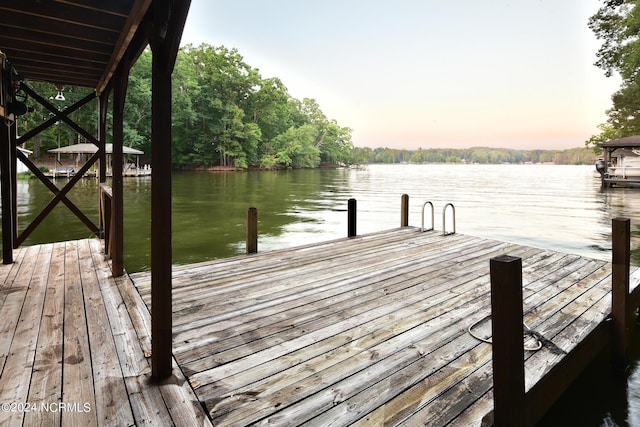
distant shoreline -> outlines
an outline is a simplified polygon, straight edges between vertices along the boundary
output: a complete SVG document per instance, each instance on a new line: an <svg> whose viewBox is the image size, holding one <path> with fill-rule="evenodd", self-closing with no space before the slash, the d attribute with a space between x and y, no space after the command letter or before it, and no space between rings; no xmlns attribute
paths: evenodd
<svg viewBox="0 0 640 427"><path fill-rule="evenodd" d="M354 164L373 163L458 163L497 164L510 163L519 164L523 163L540 164L580 164L585 165L594 164L597 159L597 154L590 148L585 147L559 150L544 150L540 149L526 150L503 148L482 147L462 148L433 148L408 150L383 147L373 149L366 147L354 147L352 151Z"/></svg>

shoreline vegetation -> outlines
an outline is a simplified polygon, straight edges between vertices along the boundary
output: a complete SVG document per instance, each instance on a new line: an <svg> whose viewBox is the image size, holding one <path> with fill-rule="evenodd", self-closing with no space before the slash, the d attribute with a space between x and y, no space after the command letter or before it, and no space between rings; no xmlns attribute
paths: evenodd
<svg viewBox="0 0 640 427"><path fill-rule="evenodd" d="M540 149L526 150L486 147L458 148L433 148L410 150L405 149L356 147L353 150L353 163L358 164L389 163L462 163L485 164L548 164L571 165L593 165L598 158L592 149L583 147L561 150L544 150Z"/></svg>
<svg viewBox="0 0 640 427"><path fill-rule="evenodd" d="M482 147L459 149L446 148L408 149L354 147L350 128L341 126L335 120L327 118L314 99L306 98L299 100L292 97L283 82L277 78L262 78L258 69L247 64L237 50L203 44L197 47L189 45L180 48L173 75L172 170L215 170L219 171L296 169L382 163L524 163L593 164L597 157L589 147L566 150L524 150ZM140 166L149 165L151 155L151 51L146 49L130 72L124 118L125 145L145 152L138 160ZM81 160L77 155L55 157L47 150L85 142L77 131L60 122L29 140L23 148L34 151L31 157L35 164L55 169L76 164ZM17 124L19 134L24 134L52 116L41 106L29 98L28 103L35 111L22 117ZM96 100L69 115L75 122L85 129L93 129L97 120ZM64 100L52 100L58 109L63 110L88 95L89 89L70 86L64 89ZM47 98L57 90L52 84L38 82L27 82L33 89ZM106 142L112 142L109 128Z"/></svg>
<svg viewBox="0 0 640 427"><path fill-rule="evenodd" d="M434 148L410 150L405 149L385 148L354 147L351 151L351 160L347 163L340 162L336 163L324 162L310 168L335 168L349 166L358 166L372 164L541 164L564 165L594 165L597 157L593 150L586 148L576 148L561 150L524 150L488 147L476 147L460 149L448 148ZM234 172L250 170L268 170L259 167L217 166L201 166L192 168L184 167L179 170L185 171ZM36 177L29 172L19 173L19 179L28 179ZM68 165L72 166L74 157L67 154ZM50 170L47 166L40 166L41 171L47 172ZM293 169L280 167L268 169L272 170ZM68 166L62 162L63 167Z"/></svg>

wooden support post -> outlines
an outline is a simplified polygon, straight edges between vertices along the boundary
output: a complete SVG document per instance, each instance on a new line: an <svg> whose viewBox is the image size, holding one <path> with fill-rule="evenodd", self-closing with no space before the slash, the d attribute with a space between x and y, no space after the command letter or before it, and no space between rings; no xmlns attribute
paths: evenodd
<svg viewBox="0 0 640 427"><path fill-rule="evenodd" d="M146 37L152 49L152 108L151 131L152 171L151 206L151 285L152 355L151 359L152 377L156 382L172 376L172 249L171 180L172 158L172 105L172 72L176 61L180 40L190 5L190 0L175 1L165 0L154 0L147 15Z"/></svg>
<svg viewBox="0 0 640 427"><path fill-rule="evenodd" d="M9 127L9 136L10 148L9 152L10 156L11 173L10 177L11 181L11 193L12 201L11 199L12 214L13 240L14 248L18 247L16 243L18 235L18 218L17 195L17 147L16 143L17 135L17 123L14 123L14 125Z"/></svg>
<svg viewBox="0 0 640 427"><path fill-rule="evenodd" d="M120 276L124 274L124 228L123 183L123 156L124 130L123 125L124 107L127 89L129 71L127 67L120 66L117 71L118 75L114 82L113 103L113 116L112 173L112 208L110 234L110 255L112 263L112 272L114 276Z"/></svg>
<svg viewBox="0 0 640 427"><path fill-rule="evenodd" d="M612 307L611 311L613 332L612 330L612 360L614 371L621 373L625 371L626 367L626 354L628 343L628 327L630 314L627 304L627 300L629 293L630 255L630 220L627 218L616 218L612 220Z"/></svg>
<svg viewBox="0 0 640 427"><path fill-rule="evenodd" d="M0 119L0 126L0 188L2 208L1 207L2 217L2 236L3 264L9 264L13 263L13 232L14 228L12 215L13 211L11 204L13 199L11 192L12 187L11 182L11 177L14 172L11 167L11 149L15 149L10 140L10 130L4 119Z"/></svg>
<svg viewBox="0 0 640 427"><path fill-rule="evenodd" d="M247 217L246 240L246 254L258 253L258 217L257 208L253 207L249 207L247 211Z"/></svg>
<svg viewBox="0 0 640 427"><path fill-rule="evenodd" d="M357 220L356 218L357 214L357 203L356 199L352 198L348 200L348 237L355 237L357 234L357 228L356 230Z"/></svg>
<svg viewBox="0 0 640 427"><path fill-rule="evenodd" d="M154 51L152 73L152 192L151 215L152 219L151 234L152 294L152 376L158 381L171 375L172 369L172 253L171 232L172 228L171 199L171 105L171 73L166 71L167 65L162 55Z"/></svg>
<svg viewBox="0 0 640 427"><path fill-rule="evenodd" d="M511 427L524 426L525 420L525 390L524 367L523 326L522 273L522 263L520 258L505 255L490 259L490 266L493 352L492 357L494 389L494 427Z"/></svg>
<svg viewBox="0 0 640 427"><path fill-rule="evenodd" d="M99 148L101 153L98 162L98 181L100 186L99 197L99 220L100 236L104 241L104 253L108 255L109 247L108 232L110 227L111 205L111 197L108 198L108 206L107 203L107 197L104 193L103 184L106 184L106 149L105 151L107 136L108 98L108 92L104 91L99 98L99 112L98 135ZM108 214L109 222L107 222L107 214L106 209L109 209Z"/></svg>
<svg viewBox="0 0 640 427"><path fill-rule="evenodd" d="M99 179L99 183L106 183L106 151L105 149L107 137L107 130L108 104L108 94L105 90L99 97L99 114L98 137L99 146L102 150L99 160L99 168L98 173Z"/></svg>
<svg viewBox="0 0 640 427"><path fill-rule="evenodd" d="M401 200L401 227L407 227L409 224L409 195L405 194L403 194Z"/></svg>

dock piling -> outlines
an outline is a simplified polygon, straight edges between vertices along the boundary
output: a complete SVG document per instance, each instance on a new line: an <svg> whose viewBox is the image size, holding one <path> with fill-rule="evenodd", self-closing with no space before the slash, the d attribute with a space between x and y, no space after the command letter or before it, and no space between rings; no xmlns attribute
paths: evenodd
<svg viewBox="0 0 640 427"><path fill-rule="evenodd" d="M629 278L630 270L630 220L627 218L614 218L612 221L612 303L611 307L612 325L612 360L614 371L623 373L626 368L626 352L628 344L628 328L630 316L630 311L628 305L628 298L630 286Z"/></svg>
<svg viewBox="0 0 640 427"><path fill-rule="evenodd" d="M246 254L258 253L258 219L257 208L253 207L249 207L247 211L247 215L246 242Z"/></svg>
<svg viewBox="0 0 640 427"><path fill-rule="evenodd" d="M523 332L522 265L521 258L504 255L490 259L490 266L492 329L493 350L492 361L494 384L494 427L525 426L525 396Z"/></svg>
<svg viewBox="0 0 640 427"><path fill-rule="evenodd" d="M408 227L409 225L409 195L405 194L403 194L401 198L401 227Z"/></svg>
<svg viewBox="0 0 640 427"><path fill-rule="evenodd" d="M357 233L356 230L356 222L357 204L356 199L352 198L348 200L348 237L355 237Z"/></svg>
<svg viewBox="0 0 640 427"><path fill-rule="evenodd" d="M9 179L2 179L1 183L2 211L2 236L3 264L9 264L13 263L13 245L14 247L13 235L14 219L12 215L12 205L11 183ZM11 149L16 150L12 145L9 128L4 121L0 124L0 171L4 177L9 177L13 174L15 174L15 170L11 171Z"/></svg>

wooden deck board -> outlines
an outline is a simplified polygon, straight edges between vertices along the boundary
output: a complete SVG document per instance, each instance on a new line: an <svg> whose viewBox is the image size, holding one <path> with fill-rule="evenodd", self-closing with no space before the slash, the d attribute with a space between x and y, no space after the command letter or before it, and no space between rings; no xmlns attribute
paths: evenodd
<svg viewBox="0 0 640 427"><path fill-rule="evenodd" d="M483 416L492 409L491 345L474 338L467 330L475 322L474 334L490 336L489 258L504 254L523 258L523 305L526 324L563 351L553 353L551 345L525 353L526 387L531 389L564 358L607 317L610 310L611 265L583 257L463 235L442 236L434 232L421 233L412 227L278 251L174 267L174 376L159 385L150 384L150 274L141 273L113 279L98 240L84 240L16 249L14 265L0 266L0 312L5 320L0 327L0 398L5 402L30 402L87 404L91 411L64 411L10 412L8 424L73 425L212 425L200 402L216 425L479 425ZM631 290L640 284L640 270L633 268Z"/></svg>
<svg viewBox="0 0 640 427"><path fill-rule="evenodd" d="M290 301L274 300L273 304L266 306L258 312L253 312L227 319L218 323L218 331L212 334L219 336L218 342L207 346L209 356L218 348L226 351L251 341L252 334L262 340L277 333L283 339L291 339L297 334L305 334L335 322L335 316L349 317L362 312L373 310L388 303L409 297L420 298L419 293L426 290L419 287L425 275L443 276L447 268L452 268L444 259L440 269L424 268L416 264L411 272L393 270L382 272L376 275L358 276L354 279L339 281L324 292L307 295L297 294L303 297ZM206 333L217 325L209 321L206 328L193 329L192 334L199 331ZM190 352L187 360L194 360L194 352ZM326 308L331 307L332 316L328 316ZM276 319L282 319L277 324L271 323ZM177 336L181 338L185 335L178 332ZM206 338L201 335L198 342ZM381 288L380 283L385 283ZM485 264L480 268L486 268Z"/></svg>
<svg viewBox="0 0 640 427"><path fill-rule="evenodd" d="M89 408L96 408L93 373L91 365L92 357L89 346L89 339L82 285L78 260L77 241L66 242L65 253L65 297L63 353L62 402L83 405L87 404ZM75 412L61 411L62 422L67 425L76 425L80 426L97 424L96 416L97 410L79 410ZM102 342L100 342L100 349L95 356L102 354ZM94 346L99 342L92 340Z"/></svg>
<svg viewBox="0 0 640 427"><path fill-rule="evenodd" d="M93 352L91 360L94 379L96 414L96 418L99 424L110 425L134 425L134 419L118 357L116 345L109 323L109 318L102 300L102 295L99 281L92 256L92 250L88 240L78 241L78 251L84 300L85 307L91 307L95 309L86 311L87 321L87 334L91 337L93 342L101 343L101 351Z"/></svg>
<svg viewBox="0 0 640 427"><path fill-rule="evenodd" d="M414 228L405 228L348 239L343 239L291 249L173 268L174 354L216 425L445 425L479 425L483 416L492 409L491 345L474 339L466 329L478 320L476 333L490 335L489 259L505 253L523 258L523 303L526 324L568 353L606 317L610 308L610 264L577 256L460 235L443 237L434 232L421 234ZM528 389L565 356L544 347L537 352L526 351L526 377ZM150 305L150 282L148 272L131 275L145 302ZM639 276L635 268L631 277Z"/></svg>
<svg viewBox="0 0 640 427"><path fill-rule="evenodd" d="M174 376L169 380L157 385L150 382L150 363L144 350L149 341L149 332L143 328L149 323L149 312L129 279L113 279L100 242L94 239L33 246L16 250L13 264L0 266L0 278L4 279L0 288L0 311L3 321L0 331L0 345L2 369L0 373L0 400L5 406L0 419L0 425L42 425L85 426L158 425L201 426L212 425L178 366L174 363ZM121 293L129 296L123 299Z"/></svg>
<svg viewBox="0 0 640 427"><path fill-rule="evenodd" d="M8 333L10 339L2 376L6 381L0 384L0 402L25 402L28 395L31 372L34 362L38 331L36 319L40 320L41 305L44 299L44 289L46 282L39 280L41 270L38 266L39 247L29 249L25 255L25 264L20 268L15 280L21 282L10 287L10 293L5 300L2 308L7 308L7 316L3 316L11 328ZM15 412L10 412L7 417L10 424L21 423L25 413ZM37 278L31 287L31 281L32 277ZM14 320L11 316L16 316Z"/></svg>
<svg viewBox="0 0 640 427"><path fill-rule="evenodd" d="M62 382L63 349L64 295L64 267L65 247L61 244L42 246L41 252L49 253L45 263L45 258L41 265L44 269L49 266L46 279L47 285L41 321L39 327L39 332L36 353L27 402L57 402L62 401ZM60 425L60 411L33 411L25 414L25 425Z"/></svg>

